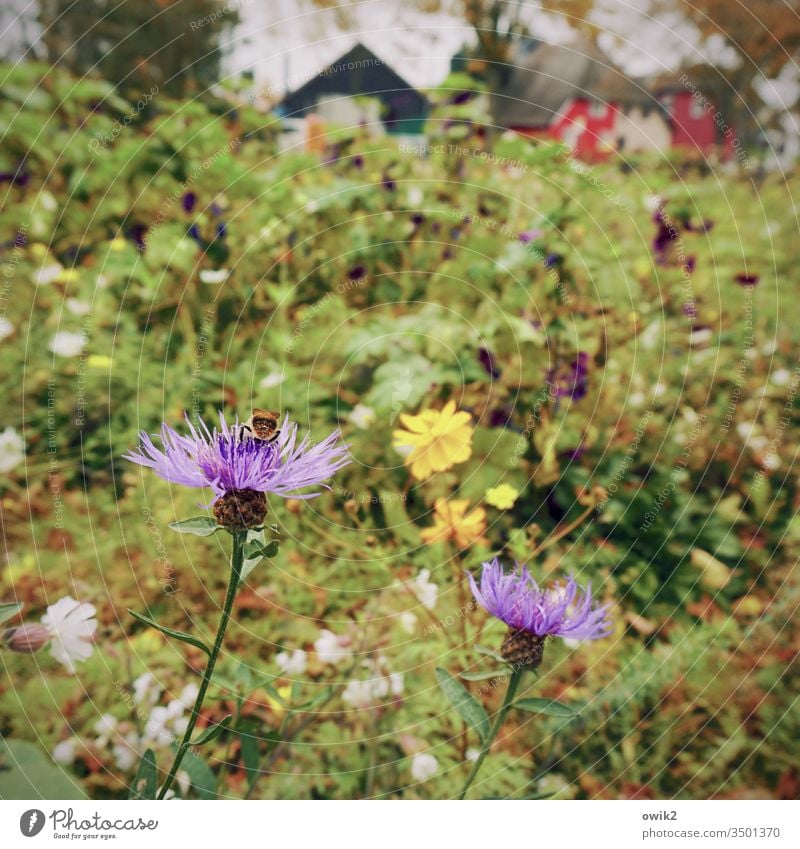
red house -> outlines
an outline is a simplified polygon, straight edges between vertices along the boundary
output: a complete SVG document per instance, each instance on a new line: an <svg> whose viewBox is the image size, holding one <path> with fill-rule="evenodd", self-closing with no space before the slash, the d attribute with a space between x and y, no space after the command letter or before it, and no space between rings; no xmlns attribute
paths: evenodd
<svg viewBox="0 0 800 849"><path fill-rule="evenodd" d="M651 87L669 115L671 130L671 147L697 151L705 155L722 150L725 156L729 155L736 135L711 100L687 75L683 74L658 77Z"/></svg>
<svg viewBox="0 0 800 849"><path fill-rule="evenodd" d="M578 45L544 44L524 47L515 58L515 67L508 82L498 97L497 121L505 128L527 136L557 139L569 144L582 159L600 159L615 150L634 151L663 149L670 144L670 130L661 105L649 91L628 77L596 46L581 41Z"/></svg>

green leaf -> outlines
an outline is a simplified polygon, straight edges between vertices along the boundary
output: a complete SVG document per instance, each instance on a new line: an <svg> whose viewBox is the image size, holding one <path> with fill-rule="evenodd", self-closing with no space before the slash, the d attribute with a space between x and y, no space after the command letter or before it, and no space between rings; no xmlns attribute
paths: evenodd
<svg viewBox="0 0 800 849"><path fill-rule="evenodd" d="M200 799L211 799L216 798L216 779L214 774L206 762L189 749L181 765L181 770L184 770L189 776L191 783Z"/></svg>
<svg viewBox="0 0 800 849"><path fill-rule="evenodd" d="M169 527L176 532L183 534L189 534L204 537L209 536L221 529L216 523L214 519L208 516L199 516L176 522L170 523Z"/></svg>
<svg viewBox="0 0 800 849"><path fill-rule="evenodd" d="M0 603L0 624L10 619L21 611L23 606L22 603Z"/></svg>
<svg viewBox="0 0 800 849"><path fill-rule="evenodd" d="M205 729L196 740L192 741L191 746L201 745L212 741L218 737L221 733L229 727L233 716L229 714L218 723Z"/></svg>
<svg viewBox="0 0 800 849"><path fill-rule="evenodd" d="M529 712L564 718L571 718L577 716L578 712L566 705L554 700L539 698L525 698L514 703L512 707Z"/></svg>
<svg viewBox="0 0 800 849"><path fill-rule="evenodd" d="M144 615L129 610L130 615L140 622L156 629L168 636L172 637L194 646L200 649L210 656L211 650L199 639L187 633L163 626L154 620Z"/></svg>
<svg viewBox="0 0 800 849"><path fill-rule="evenodd" d="M478 681L503 677L508 674L508 670L504 668L487 671L477 672L469 672L461 673L460 677L465 680L472 681Z"/></svg>
<svg viewBox="0 0 800 849"><path fill-rule="evenodd" d="M260 750L258 742L260 738L255 736L254 731L254 727L248 724L247 727L236 728L239 735L242 764L249 775L249 781L255 780L260 761Z"/></svg>
<svg viewBox="0 0 800 849"><path fill-rule="evenodd" d="M265 557L274 557L278 550L279 542L274 540L267 543L265 534L268 529L273 534L274 525L267 528L249 530L244 552L244 561L241 573L241 581L243 582L261 561Z"/></svg>
<svg viewBox="0 0 800 849"><path fill-rule="evenodd" d="M333 687L325 687L323 691L309 701L295 706L294 705L293 712L310 711L326 702L333 694Z"/></svg>
<svg viewBox="0 0 800 849"><path fill-rule="evenodd" d="M129 795L129 799L152 800L156 799L157 789L157 780L156 759L153 750L147 749L141 759Z"/></svg>
<svg viewBox="0 0 800 849"><path fill-rule="evenodd" d="M442 668L436 668L436 674L440 687L454 708L467 723L471 727L477 732L482 742L487 738L490 728L489 718L481 705L466 689L463 685Z"/></svg>
<svg viewBox="0 0 800 849"><path fill-rule="evenodd" d="M477 653L481 655L490 657L502 663L506 663L505 659L504 659L500 653L494 650L480 645L475 645L474 649Z"/></svg>
<svg viewBox="0 0 800 849"><path fill-rule="evenodd" d="M39 745L26 741L10 739L0 737L0 799L5 800L40 799L60 800L86 799L87 795L75 779L49 758Z"/></svg>
<svg viewBox="0 0 800 849"><path fill-rule="evenodd" d="M245 559L264 558L270 558L275 556L279 549L279 542L274 540L267 544L257 540L247 543L245 550Z"/></svg>

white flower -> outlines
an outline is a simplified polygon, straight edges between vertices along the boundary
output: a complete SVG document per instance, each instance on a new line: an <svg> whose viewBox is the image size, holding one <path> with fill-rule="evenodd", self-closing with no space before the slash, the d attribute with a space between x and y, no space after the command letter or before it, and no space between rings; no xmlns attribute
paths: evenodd
<svg viewBox="0 0 800 849"><path fill-rule="evenodd" d="M166 747L170 745L177 735L169 728L175 718L174 713L169 707L163 706L156 706L151 711L150 716L145 725L143 737L143 743L160 747Z"/></svg>
<svg viewBox="0 0 800 849"><path fill-rule="evenodd" d="M94 729L97 735L96 743L100 747L105 747L116 733L118 721L112 714L104 714L94 723Z"/></svg>
<svg viewBox="0 0 800 849"><path fill-rule="evenodd" d="M403 694L404 690L404 681L402 673L390 673L388 677L390 691L392 695L399 696Z"/></svg>
<svg viewBox="0 0 800 849"><path fill-rule="evenodd" d="M480 750L472 747L466 750L465 756L467 761L474 762L478 758L480 754Z"/></svg>
<svg viewBox="0 0 800 849"><path fill-rule="evenodd" d="M91 310L91 304L76 298L67 298L65 301L65 305L68 311L75 315L82 316L88 315Z"/></svg>
<svg viewBox="0 0 800 849"><path fill-rule="evenodd" d="M315 650L320 659L323 663L337 663L343 660L348 659L352 656L352 652L347 647L349 644L349 638L343 637L338 637L327 629L323 629L314 644Z"/></svg>
<svg viewBox="0 0 800 849"><path fill-rule="evenodd" d="M663 204L663 198L659 195L645 195L644 204L647 210L652 213L657 211Z"/></svg>
<svg viewBox="0 0 800 849"><path fill-rule="evenodd" d="M227 269L212 270L210 269L204 269L199 272L199 278L202 283L209 284L220 284L225 282L231 272Z"/></svg>
<svg viewBox="0 0 800 849"><path fill-rule="evenodd" d="M771 452L762 458L762 465L765 469L773 471L779 468L781 464L780 459L776 453Z"/></svg>
<svg viewBox="0 0 800 849"><path fill-rule="evenodd" d="M696 346L703 345L711 341L713 337L713 331L709 328L703 328L692 333L691 340L692 346Z"/></svg>
<svg viewBox="0 0 800 849"><path fill-rule="evenodd" d="M424 752L415 754L412 758L411 769L411 775L417 781L424 781L436 775L438 771L438 761L433 755Z"/></svg>
<svg viewBox="0 0 800 849"><path fill-rule="evenodd" d="M196 700L199 693L199 686L195 683L188 683L182 690L178 697L177 701L187 710L191 710Z"/></svg>
<svg viewBox="0 0 800 849"><path fill-rule="evenodd" d="M384 678L349 682L342 694L342 700L353 707L359 709L365 709L384 698L388 693L388 684Z"/></svg>
<svg viewBox="0 0 800 849"><path fill-rule="evenodd" d="M78 356L82 351L87 341L84 334L65 331L59 331L54 335L49 344L48 349L61 356L70 357Z"/></svg>
<svg viewBox="0 0 800 849"><path fill-rule="evenodd" d="M791 373L786 369L778 369L771 374L770 379L777 386L784 386L788 385L791 379Z"/></svg>
<svg viewBox="0 0 800 849"><path fill-rule="evenodd" d="M48 607L47 612L41 619L42 624L49 630L52 636L51 649L53 656L71 672L75 672L74 662L86 660L91 656L93 649L92 639L97 627L97 621L94 617L97 610L93 605L79 602L68 596Z"/></svg>
<svg viewBox="0 0 800 849"><path fill-rule="evenodd" d="M41 268L36 274L34 280L37 286L50 284L59 278L64 271L63 267L60 264L56 263Z"/></svg>
<svg viewBox="0 0 800 849"><path fill-rule="evenodd" d="M365 664L373 673L374 677L369 679L349 682L342 694L343 701L358 709L364 709L382 701L390 695L395 696L401 696L404 690L404 681L401 673L393 673L385 674L381 671L382 659L374 662Z"/></svg>
<svg viewBox="0 0 800 849"><path fill-rule="evenodd" d="M430 570L426 568L420 571L417 577L410 586L411 591L420 603L429 610L433 609L436 603L438 594L438 585L430 581Z"/></svg>
<svg viewBox="0 0 800 849"><path fill-rule="evenodd" d="M301 649L296 649L291 654L288 652L282 652L277 655L275 659L277 665L282 672L289 675L300 675L306 670L307 657L307 653Z"/></svg>
<svg viewBox="0 0 800 849"><path fill-rule="evenodd" d="M131 771L137 764L139 760L139 756L134 745L138 743L138 738L134 735L128 735L123 742L118 742L113 745L112 750L117 768L121 771L126 772Z"/></svg>
<svg viewBox="0 0 800 849"><path fill-rule="evenodd" d="M377 418L374 409L366 405L358 403L347 416L348 421L360 429L367 429L376 422Z"/></svg>
<svg viewBox="0 0 800 849"><path fill-rule="evenodd" d="M412 634L416 631L416 627L418 620L416 615L409 611L407 611L400 615L400 622L401 626L407 633Z"/></svg>
<svg viewBox="0 0 800 849"><path fill-rule="evenodd" d="M0 317L0 342L12 334L14 330L14 326L9 320L4 317Z"/></svg>
<svg viewBox="0 0 800 849"><path fill-rule="evenodd" d="M23 439L12 426L8 426L0 435L0 473L6 473L24 461L25 457L25 444Z"/></svg>
<svg viewBox="0 0 800 849"><path fill-rule="evenodd" d="M152 673L145 672L134 680L133 685L133 697L138 706L152 706L157 702L160 694L160 689Z"/></svg>
<svg viewBox="0 0 800 849"><path fill-rule="evenodd" d="M283 372L272 371L263 378L259 383L259 387L263 389L269 389L279 385L285 381L285 376Z"/></svg>
<svg viewBox="0 0 800 849"><path fill-rule="evenodd" d="M76 749L78 742L75 738L69 738L56 744L52 752L52 756L55 761L63 765L71 765L76 760Z"/></svg>

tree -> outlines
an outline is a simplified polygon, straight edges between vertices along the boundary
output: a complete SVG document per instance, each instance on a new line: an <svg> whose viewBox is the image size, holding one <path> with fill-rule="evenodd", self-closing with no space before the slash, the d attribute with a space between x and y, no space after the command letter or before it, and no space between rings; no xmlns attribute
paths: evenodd
<svg viewBox="0 0 800 849"><path fill-rule="evenodd" d="M43 28L42 42L45 47L48 61L81 76L94 70L125 92L138 95L155 87L176 96L195 94L203 91L217 81L220 64L220 40L223 33L238 22L236 12L219 0L124 0L117 2L84 3L73 0L40 0L39 21Z"/></svg>
<svg viewBox="0 0 800 849"><path fill-rule="evenodd" d="M722 40L726 46L736 54L737 62L723 70L696 65L691 69L701 86L705 84L717 100L718 108L743 136L751 135L759 127L758 105L762 103L757 88L759 82L765 79L775 79L785 67L795 68L800 55L800 0L676 0L683 12L697 27L707 43L711 39ZM666 0L659 0L659 5L663 5Z"/></svg>

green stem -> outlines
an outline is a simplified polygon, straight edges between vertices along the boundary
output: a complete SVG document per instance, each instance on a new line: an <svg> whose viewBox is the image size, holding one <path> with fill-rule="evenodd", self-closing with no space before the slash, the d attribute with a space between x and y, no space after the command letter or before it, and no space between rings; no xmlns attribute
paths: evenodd
<svg viewBox="0 0 800 849"><path fill-rule="evenodd" d="M157 798L164 799L174 780L183 759L190 746L190 741L208 689L231 615L234 602L239 586L244 559L244 547L248 531L232 531L232 540L231 570L224 604L214 643L202 676L202 682L197 695L187 727L171 768Z"/></svg>
<svg viewBox="0 0 800 849"><path fill-rule="evenodd" d="M511 707L524 671L523 669L515 669L510 675L507 689L490 731L484 743L481 751L474 763L458 799L464 799L469 788L476 777Z"/></svg>

